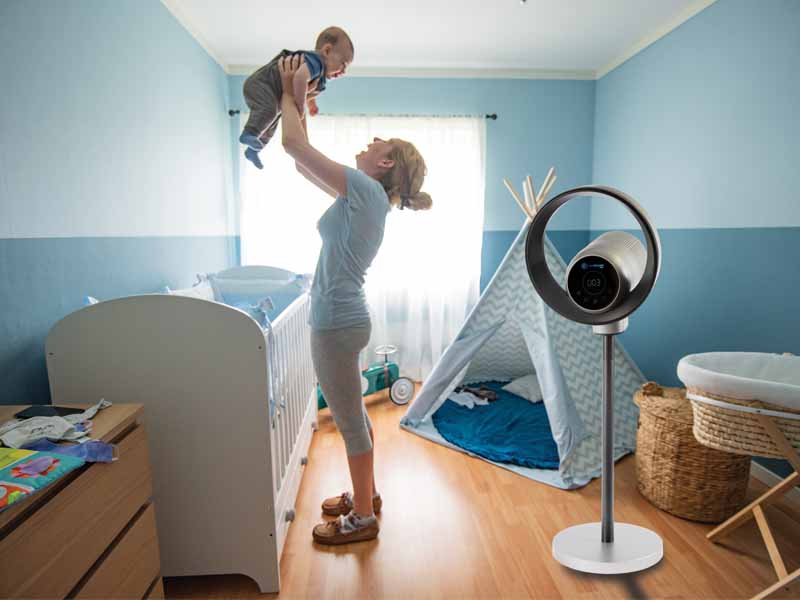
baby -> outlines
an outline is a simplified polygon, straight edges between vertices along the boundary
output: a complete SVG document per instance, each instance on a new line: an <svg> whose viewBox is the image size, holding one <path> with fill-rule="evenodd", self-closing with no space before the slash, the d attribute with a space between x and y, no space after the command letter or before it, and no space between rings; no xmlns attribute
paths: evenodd
<svg viewBox="0 0 800 600"><path fill-rule="evenodd" d="M245 156L260 170L263 165L258 155L275 133L281 114L282 83L278 65L280 58L300 53L305 61L293 79L294 96L297 100L298 110L303 119L306 99L309 104L309 111L313 116L317 111L314 97L326 89L326 79L333 79L343 75L354 56L354 48L350 38L345 31L337 27L329 27L320 33L317 39L314 51L295 51L283 50L267 64L248 77L243 86L244 99L250 110L250 116L239 139L241 143L246 145Z"/></svg>

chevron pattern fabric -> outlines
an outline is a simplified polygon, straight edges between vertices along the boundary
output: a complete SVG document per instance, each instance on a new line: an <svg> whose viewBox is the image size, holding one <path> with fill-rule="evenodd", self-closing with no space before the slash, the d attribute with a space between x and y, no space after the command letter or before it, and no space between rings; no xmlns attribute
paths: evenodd
<svg viewBox="0 0 800 600"><path fill-rule="evenodd" d="M463 379L468 382L483 379L511 379L536 372L520 326L523 321L541 338L549 338L565 378L570 396L562 401L573 402L586 431L586 436L562 462L559 471L565 488L583 485L600 475L602 462L601 441L602 409L602 339L592 333L590 326L572 322L562 317L545 305L536 292L529 278L525 261L525 241L529 223L522 230L459 333L459 338L469 336L505 319L499 330L479 349L470 362ZM639 408L633 403L633 394L644 381L644 376L617 342L614 353L614 411L615 459L620 458L635 448ZM557 281L564 282L566 265L548 239L545 245L547 262Z"/></svg>

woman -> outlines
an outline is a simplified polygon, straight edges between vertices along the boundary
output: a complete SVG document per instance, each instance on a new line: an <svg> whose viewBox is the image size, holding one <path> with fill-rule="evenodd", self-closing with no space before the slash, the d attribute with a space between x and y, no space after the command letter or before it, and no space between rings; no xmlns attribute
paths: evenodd
<svg viewBox="0 0 800 600"><path fill-rule="evenodd" d="M380 531L375 513L380 511L382 503L374 483L372 427L363 402L358 357L370 339L371 325L363 287L365 274L382 242L386 215L392 207L426 210L432 206L430 195L420 191L426 172L425 161L413 145L400 139L382 140L377 138L355 157L357 170L334 162L310 145L292 93L291 79L302 63L302 57L284 58L279 65L283 81L282 112L282 140L284 148L295 160L298 171L322 190L336 199L317 223L322 244L311 291L311 346L313 363L323 393L345 442L353 491L323 501L323 513L339 516L337 520L316 525L313 538L321 544L341 544L374 539Z"/></svg>

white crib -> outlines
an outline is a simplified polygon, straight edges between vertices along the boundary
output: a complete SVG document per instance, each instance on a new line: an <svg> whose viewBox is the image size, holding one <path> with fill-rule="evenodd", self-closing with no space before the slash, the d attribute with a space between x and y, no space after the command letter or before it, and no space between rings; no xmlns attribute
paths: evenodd
<svg viewBox="0 0 800 600"><path fill-rule="evenodd" d="M310 354L308 293L303 293L276 317L269 335L246 313L218 302L188 297L165 295L133 296L90 305L67 316L53 327L46 340L46 357L53 404L94 402L101 397L116 403L142 403L145 407L163 576L240 573L255 579L262 592L279 592L279 563L313 432L316 428L316 381Z"/></svg>

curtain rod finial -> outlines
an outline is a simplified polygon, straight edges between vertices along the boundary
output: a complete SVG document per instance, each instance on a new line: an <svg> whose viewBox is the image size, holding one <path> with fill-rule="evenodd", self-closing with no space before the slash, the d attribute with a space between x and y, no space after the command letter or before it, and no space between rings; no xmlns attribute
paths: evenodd
<svg viewBox="0 0 800 600"><path fill-rule="evenodd" d="M227 111L230 117L240 114L240 110L237 110L231 109Z"/></svg>

